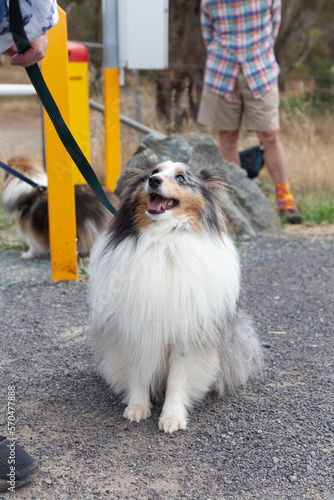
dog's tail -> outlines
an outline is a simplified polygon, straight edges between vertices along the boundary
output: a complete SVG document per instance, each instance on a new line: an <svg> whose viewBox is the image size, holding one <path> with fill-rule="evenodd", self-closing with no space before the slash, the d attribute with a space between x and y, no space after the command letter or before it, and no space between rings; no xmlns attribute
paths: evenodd
<svg viewBox="0 0 334 500"><path fill-rule="evenodd" d="M262 349L257 335L254 329L252 321L249 316L241 311L238 311L235 316L229 324L220 346L220 374L217 387L221 395L224 393L225 389L232 391L239 386L244 386L250 377L261 372L263 360Z"/></svg>

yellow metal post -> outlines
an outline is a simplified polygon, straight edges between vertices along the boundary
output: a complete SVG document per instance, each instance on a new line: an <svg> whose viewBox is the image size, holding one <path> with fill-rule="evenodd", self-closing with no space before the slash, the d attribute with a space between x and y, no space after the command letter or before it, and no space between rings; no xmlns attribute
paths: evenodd
<svg viewBox="0 0 334 500"><path fill-rule="evenodd" d="M104 67L104 90L105 112L105 155L106 167L105 184L109 189L114 190L116 186L117 179L119 178L121 171L120 140L120 121L119 117L120 111L119 88L119 72L118 68Z"/></svg>
<svg viewBox="0 0 334 500"><path fill-rule="evenodd" d="M48 181L48 200L49 218L51 263L52 279L56 281L67 280L77 280L76 224L75 219L75 205L72 161L61 142L47 114L44 111L44 123L46 158ZM64 11L58 7L59 15L59 22L48 33L49 44L46 56L42 62L42 70L47 84L56 102L65 121L69 125L68 57L67 46L67 30L66 15Z"/></svg>
<svg viewBox="0 0 334 500"><path fill-rule="evenodd" d="M69 73L69 87L70 117L71 131L79 146L90 163L90 160L89 103L89 83L88 60L88 50L83 44L78 42L68 41L67 45L69 57L69 63L68 67ZM73 166L74 184L81 184L86 182L84 178L74 163Z"/></svg>

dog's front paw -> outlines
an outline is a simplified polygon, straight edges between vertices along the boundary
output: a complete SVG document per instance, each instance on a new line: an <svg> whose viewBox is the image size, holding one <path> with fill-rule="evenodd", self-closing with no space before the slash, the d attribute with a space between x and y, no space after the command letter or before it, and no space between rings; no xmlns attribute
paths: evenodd
<svg viewBox="0 0 334 500"><path fill-rule="evenodd" d="M30 250L27 251L22 253L21 256L22 259L33 259L37 257L37 255L36 255Z"/></svg>
<svg viewBox="0 0 334 500"><path fill-rule="evenodd" d="M124 417L128 419L132 422L137 421L135 422L139 422L144 419L144 420L150 417L151 415L151 411L149 407L139 404L130 404L126 409L124 413Z"/></svg>
<svg viewBox="0 0 334 500"><path fill-rule="evenodd" d="M161 416L159 420L159 429L165 432L166 433L170 433L170 434L178 430L185 429L186 429L186 423L187 425L186 419L183 415L172 414L170 415Z"/></svg>

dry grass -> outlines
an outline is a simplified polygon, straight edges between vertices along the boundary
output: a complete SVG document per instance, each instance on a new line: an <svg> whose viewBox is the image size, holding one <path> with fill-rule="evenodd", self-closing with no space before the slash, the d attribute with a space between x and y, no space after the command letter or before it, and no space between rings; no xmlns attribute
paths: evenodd
<svg viewBox="0 0 334 500"><path fill-rule="evenodd" d="M286 154L290 184L297 197L305 196L311 192L317 191L334 197L334 177L332 173L332 159L334 155L334 142L332 138L332 131L334 127L334 113L319 113L311 118L310 114L307 108L298 107L293 109L283 109L281 113L281 135ZM92 164L100 179L103 180L104 164L104 126L102 113L91 110L91 156ZM174 124L164 124L157 119L155 104L155 87L153 81L145 81L140 88L142 103L142 121L148 126L163 133L169 133ZM37 116L40 112L40 106L35 98L17 98L5 99L0 97L0 114L2 118L19 114L23 121L28 120L31 115ZM133 153L142 134L122 124L121 129L121 161L123 170ZM136 103L134 91L134 77L130 72L127 76L126 86L121 88L121 112L131 118L136 119ZM4 83L27 83L27 77L23 68L11 68L6 61L5 65L0 66L0 81ZM256 135L242 130L239 145L240 150L258 143ZM212 134L217 140L217 133L199 126L192 120L188 120L180 131L182 133L197 131L203 131ZM17 145L13 139L13 148L9 143L1 145L0 158L5 162L8 157L17 155ZM265 181L271 182L266 171L261 171L261 178ZM102 97L98 92L93 98L101 103ZM33 156L41 159L41 152L37 151ZM0 128L0 144L1 142L1 126ZM102 88L99 84L96 88Z"/></svg>
<svg viewBox="0 0 334 500"><path fill-rule="evenodd" d="M298 108L293 110L281 111L281 130L282 140L284 144L288 168L289 180L295 195L301 197L315 191L334 196L334 177L332 171L332 166L334 154L334 144L331 135L334 125L334 115L329 113L324 113L318 114L312 118L307 110Z"/></svg>
<svg viewBox="0 0 334 500"><path fill-rule="evenodd" d="M281 136L285 150L289 179L293 192L299 197L305 196L312 192L317 191L334 197L334 177L332 173L332 159L334 155L334 142L332 138L332 131L334 127L334 113L321 111L311 116L309 109L305 106L301 105L293 108L285 107L281 112ZM153 83L146 83L141 89L143 122L152 128L164 133L168 134L169 127L157 119L155 108L155 89ZM127 127L122 125L122 168L134 152L137 141L136 133ZM121 89L121 112L135 119L135 98L131 89ZM255 133L248 133L243 127L240 135L239 150L241 150L259 143ZM196 131L201 131L212 134L218 140L218 132L198 126L193 120L189 120L182 128L180 132L184 133ZM271 183L271 179L265 169L261 173L262 180Z"/></svg>

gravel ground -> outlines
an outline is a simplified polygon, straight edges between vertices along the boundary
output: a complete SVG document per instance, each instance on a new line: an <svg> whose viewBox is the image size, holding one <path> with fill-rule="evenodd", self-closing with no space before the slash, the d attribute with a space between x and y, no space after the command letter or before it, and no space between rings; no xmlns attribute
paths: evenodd
<svg viewBox="0 0 334 500"><path fill-rule="evenodd" d="M15 496L26 499L177 499L182 498L201 499L334 499L333 448L333 379L334 272L333 259L334 235L310 238L289 235L276 238L264 237L246 241L240 250L243 267L243 288L242 305L254 318L264 345L265 369L262 377L251 381L245 389L221 399L212 393L192 412L188 429L169 436L161 433L157 427L161 404L155 404L151 420L138 424L131 424L122 417L124 406L108 389L95 372L86 338L88 315L85 283L64 282L52 285L48 260L21 261L15 252L0 252L1 334L1 372L0 431L5 434L7 427L7 386L16 386L16 437L39 462L41 473L34 482L18 490ZM0 494L0 499L9 498L7 494Z"/></svg>

